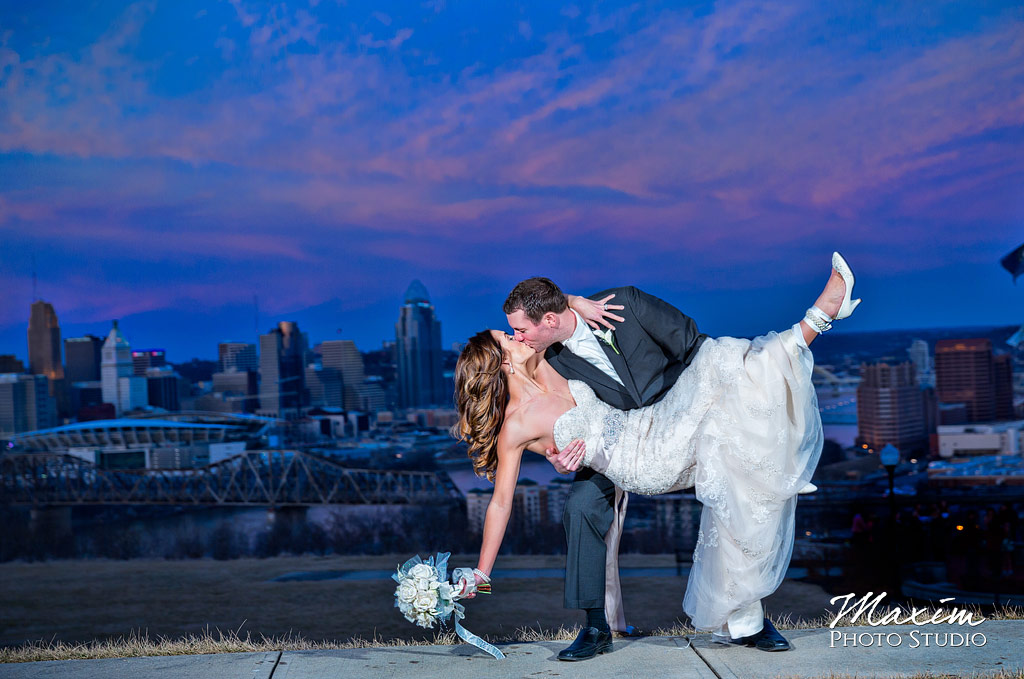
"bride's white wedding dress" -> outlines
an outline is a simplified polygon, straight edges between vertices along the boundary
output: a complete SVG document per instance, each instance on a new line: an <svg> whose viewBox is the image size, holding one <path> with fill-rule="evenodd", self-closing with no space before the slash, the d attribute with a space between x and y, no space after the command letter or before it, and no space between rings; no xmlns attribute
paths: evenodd
<svg viewBox="0 0 1024 679"><path fill-rule="evenodd" d="M662 400L654 405L629 411L617 410L599 400L587 384L570 379L569 386L577 405L555 421L554 438L559 450L578 437L587 442L583 464L602 473L624 491L652 495L693 487L704 508L683 606L696 628L726 633L740 621L760 627L760 600L776 590L785 576L792 552L796 493L809 482L822 449L823 437L816 396L811 381L813 358L798 326L750 340L728 338L706 339L693 361Z"/></svg>

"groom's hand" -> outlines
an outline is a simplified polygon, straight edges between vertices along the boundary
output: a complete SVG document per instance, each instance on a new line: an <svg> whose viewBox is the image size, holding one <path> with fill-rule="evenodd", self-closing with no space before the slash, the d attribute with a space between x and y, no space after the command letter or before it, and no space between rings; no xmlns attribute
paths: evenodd
<svg viewBox="0 0 1024 679"><path fill-rule="evenodd" d="M549 448L545 450L545 456L559 474L565 474L577 471L580 467L585 451L585 442L581 439L575 439L560 452L553 448Z"/></svg>

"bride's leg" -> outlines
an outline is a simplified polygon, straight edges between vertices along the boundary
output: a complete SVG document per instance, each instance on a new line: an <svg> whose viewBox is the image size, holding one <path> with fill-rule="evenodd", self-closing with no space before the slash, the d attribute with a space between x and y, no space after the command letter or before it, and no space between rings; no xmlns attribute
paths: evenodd
<svg viewBox="0 0 1024 679"><path fill-rule="evenodd" d="M842 277L836 270L832 268L830 277L824 289L815 302L816 306L833 318L837 315L842 304L846 291L846 286ZM818 336L818 332L805 321L801 319L800 324L805 342L808 346Z"/></svg>

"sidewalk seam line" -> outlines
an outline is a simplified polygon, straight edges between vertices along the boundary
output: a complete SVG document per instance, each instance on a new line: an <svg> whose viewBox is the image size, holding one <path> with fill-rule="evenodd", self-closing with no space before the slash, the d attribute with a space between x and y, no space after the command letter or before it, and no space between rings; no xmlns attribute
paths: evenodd
<svg viewBox="0 0 1024 679"><path fill-rule="evenodd" d="M279 651L277 654L274 665L269 674L267 679L272 679L283 655L283 651Z"/></svg>
<svg viewBox="0 0 1024 679"><path fill-rule="evenodd" d="M690 647L695 653L705 664L708 668L718 679L722 679L722 675L716 670L693 643L691 639Z"/></svg>

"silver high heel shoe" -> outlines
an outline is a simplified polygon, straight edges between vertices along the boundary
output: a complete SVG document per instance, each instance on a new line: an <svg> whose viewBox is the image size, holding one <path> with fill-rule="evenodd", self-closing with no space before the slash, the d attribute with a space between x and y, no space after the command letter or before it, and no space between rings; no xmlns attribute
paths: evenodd
<svg viewBox="0 0 1024 679"><path fill-rule="evenodd" d="M841 320L849 317L861 302L861 299L852 300L851 296L855 280L852 272L847 262L838 252L834 252L832 259L832 268L838 272L844 281L846 290L842 304L836 316L831 317L815 305L807 310L804 320L820 334L831 329L833 320Z"/></svg>

